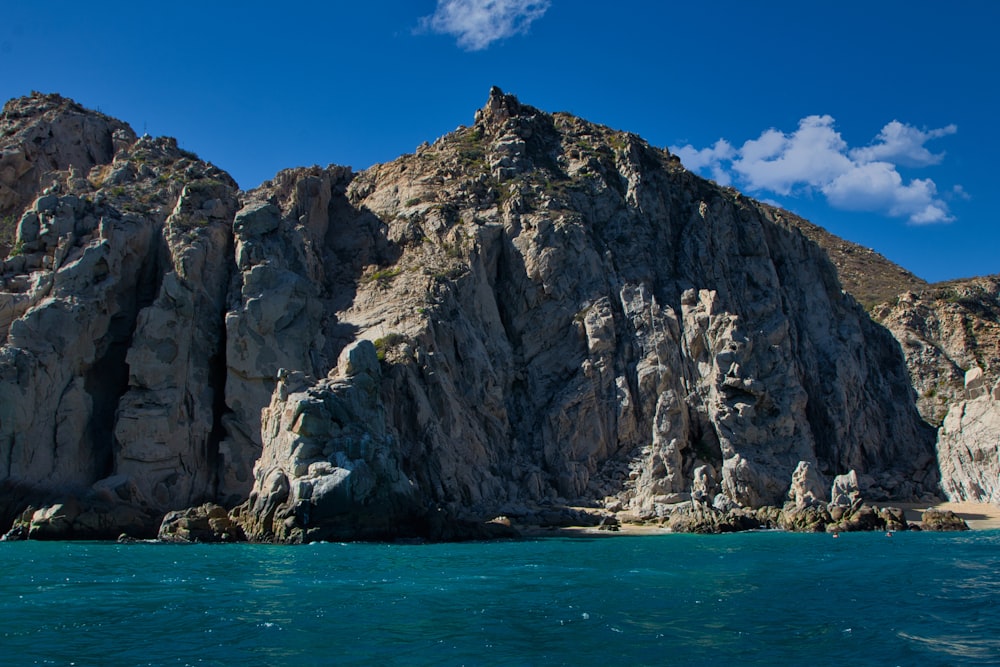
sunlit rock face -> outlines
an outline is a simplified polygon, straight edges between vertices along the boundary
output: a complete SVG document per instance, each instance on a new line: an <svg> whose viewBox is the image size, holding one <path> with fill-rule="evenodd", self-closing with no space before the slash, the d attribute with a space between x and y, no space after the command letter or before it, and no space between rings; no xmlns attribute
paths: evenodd
<svg viewBox="0 0 1000 667"><path fill-rule="evenodd" d="M213 500L229 506L250 539L284 541L457 534L494 517L532 518L562 506L591 507L638 518L661 517L690 499L721 510L784 503L797 470L805 493L853 470L865 499L912 499L937 489L934 432L919 417L899 344L844 292L826 254L781 213L688 173L673 156L637 138L563 114L546 114L494 89L473 123L397 160L357 173L343 167L288 169L251 192L239 192L228 176L164 139L139 138L109 124L110 154L92 165L46 172L18 219L17 253L5 261L0 302L0 462L7 516L66 495L140 507L151 517Z"/></svg>

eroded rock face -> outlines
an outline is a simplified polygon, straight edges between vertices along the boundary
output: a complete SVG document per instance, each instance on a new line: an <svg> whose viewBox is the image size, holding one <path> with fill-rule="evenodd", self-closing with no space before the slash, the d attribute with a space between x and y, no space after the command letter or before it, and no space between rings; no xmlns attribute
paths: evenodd
<svg viewBox="0 0 1000 667"><path fill-rule="evenodd" d="M940 429L937 446L942 475L942 489L949 500L1000 503L1000 381L989 392L983 384L981 374L970 374L971 385L970 395L976 395L975 399L956 402L948 412Z"/></svg>
<svg viewBox="0 0 1000 667"><path fill-rule="evenodd" d="M255 469L255 486L247 503L236 510L250 539L286 542L355 539L383 539L422 533L423 508L417 504L419 494L402 469L398 440L387 428L385 411L381 398L381 371L375 348L371 341L363 340L344 349L335 372L322 382L312 383L304 374L281 371L270 406L262 413L262 430L266 444Z"/></svg>
<svg viewBox="0 0 1000 667"><path fill-rule="evenodd" d="M269 196L282 216L247 211L248 227L279 235L306 258L283 264L285 285L310 277L313 266L343 266L341 286L325 276L325 312L318 317L306 309L289 327L288 340L312 341L310 363L298 362L308 375L323 377L341 340L311 334L335 330L373 341L383 356L381 394L388 432L396 438L402 468L423 504L456 513L521 515L534 504L603 501L642 519L661 516L695 496L722 509L783 503L800 460L812 466L812 486L824 490L834 475L856 469L862 489L872 498L916 497L934 488L933 432L918 417L896 342L843 293L824 254L777 213L690 175L669 156L636 138L561 115L549 116L496 91L471 128L463 128L401 160L360 173L329 197L327 231L352 220L372 234L348 256L330 234L324 247L310 230L317 215L290 203L299 187L326 186L322 172L284 173L284 182L267 184L254 197ZM269 448L286 453L289 444L265 429L253 496L292 498L286 466L269 458ZM291 359L297 346L286 346L280 353ZM358 271L355 257L368 256Z"/></svg>
<svg viewBox="0 0 1000 667"><path fill-rule="evenodd" d="M83 178L93 166L109 164L117 151L135 141L136 135L127 124L94 111L85 109L73 101L54 94L48 95L33 92L32 96L11 100L6 103L0 116L0 217L17 216L35 199L39 190L49 185L48 180L54 172L72 169L75 178Z"/></svg>
<svg viewBox="0 0 1000 667"><path fill-rule="evenodd" d="M41 136L46 161L36 160L37 169L70 166L69 170L45 173L49 183L20 216L14 252L0 267L0 450L0 517L11 517L23 503L78 501L84 505L108 503L137 508L147 523L137 531L133 521L116 532L155 534L160 513L217 497L218 411L224 379L223 322L232 264L231 220L236 207L236 186L228 176L178 148L174 140L141 138L68 102L59 100L53 112L42 98L42 117L21 117L23 129L3 135L3 151L18 149L26 133ZM87 538L86 523L76 522L66 536ZM93 538L116 530L95 524ZM94 132L104 138L90 146Z"/></svg>
<svg viewBox="0 0 1000 667"><path fill-rule="evenodd" d="M164 517L157 534L157 539L165 542L188 543L205 542L212 543L245 541L246 537L240 525L235 522L223 506L213 503L207 503L200 506L167 513Z"/></svg>
<svg viewBox="0 0 1000 667"><path fill-rule="evenodd" d="M563 114L547 115L495 89L475 121L415 153L356 174L343 167L289 169L250 193L238 193L229 177L165 140L121 135L105 163L62 170L19 218L18 254L4 261L0 310L0 470L10 517L31 502L104 496L155 515L214 500L231 508L250 539L283 541L475 534L493 517L566 516L566 506L603 507L640 519L662 519L687 502L706 518L747 516L743 509L792 501L816 508L833 477L856 470L856 486L866 499L914 499L935 490L934 432L919 419L899 347L842 289L828 257L781 213L691 175L671 156L637 138Z"/></svg>
<svg viewBox="0 0 1000 667"><path fill-rule="evenodd" d="M872 312L873 318L888 328L899 341L907 360L912 383L918 395L917 405L926 420L936 426L940 426L951 405L955 402L977 397L968 394L965 379L967 372L978 373L981 380L971 390L988 389L1000 379L1000 277L989 276L931 286L921 291L903 293L896 301L876 306Z"/></svg>

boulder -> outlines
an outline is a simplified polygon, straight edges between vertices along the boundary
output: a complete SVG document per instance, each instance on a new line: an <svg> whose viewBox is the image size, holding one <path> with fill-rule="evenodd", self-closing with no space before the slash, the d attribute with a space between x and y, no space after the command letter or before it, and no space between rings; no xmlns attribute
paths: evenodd
<svg viewBox="0 0 1000 667"><path fill-rule="evenodd" d="M849 473L836 476L831 487L831 505L843 508L850 508L858 505L861 501L861 494L857 474L853 469Z"/></svg>
<svg viewBox="0 0 1000 667"><path fill-rule="evenodd" d="M802 508L824 504L826 495L824 487L825 483L813 465L806 461L800 461L793 473L788 495L789 500L798 508Z"/></svg>
<svg viewBox="0 0 1000 667"><path fill-rule="evenodd" d="M804 505L800 506L790 501L779 515L777 523L780 528L793 532L822 532L826 530L826 526L834 521L825 505Z"/></svg>
<svg viewBox="0 0 1000 667"><path fill-rule="evenodd" d="M205 542L211 543L226 542L239 542L246 541L246 537L241 526L232 519L224 507L213 503L207 503L200 506L167 513L162 521L156 537L159 541L184 543Z"/></svg>
<svg viewBox="0 0 1000 667"><path fill-rule="evenodd" d="M149 512L140 508L122 503L109 503L96 500L89 496L82 499L70 496L65 501L45 505L39 508L28 507L14 523L3 539L8 540L28 539L33 540L108 540L117 538L122 533L140 537L150 536L152 532L151 524L153 519Z"/></svg>
<svg viewBox="0 0 1000 667"><path fill-rule="evenodd" d="M926 509L922 514L920 525L921 530L938 531L965 531L969 530L968 524L960 517L951 510Z"/></svg>
<svg viewBox="0 0 1000 667"><path fill-rule="evenodd" d="M684 503L669 513L665 522L665 526L674 532L715 534L753 530L761 527L761 522L752 510L736 509L724 512L711 508L690 503Z"/></svg>

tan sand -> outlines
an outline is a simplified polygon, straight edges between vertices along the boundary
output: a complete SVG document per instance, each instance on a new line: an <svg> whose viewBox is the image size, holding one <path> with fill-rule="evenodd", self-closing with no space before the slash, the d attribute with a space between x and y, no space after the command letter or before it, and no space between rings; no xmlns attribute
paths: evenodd
<svg viewBox="0 0 1000 667"><path fill-rule="evenodd" d="M965 520L972 530L981 530L1000 529L1000 506L987 503L967 502L942 502L933 505L921 504L889 503L884 505L903 508L907 521L919 523L924 510L931 508L952 511ZM662 526L651 524L640 524L622 523L619 531L599 530L595 527L526 528L522 533L525 537L597 537L659 535L671 532Z"/></svg>
<svg viewBox="0 0 1000 667"><path fill-rule="evenodd" d="M952 511L965 520L971 529L978 530L1000 529L1000 506L988 503L966 502L943 502L934 505L916 504L895 504L905 511L906 520L913 522L920 522L923 510L930 508Z"/></svg>

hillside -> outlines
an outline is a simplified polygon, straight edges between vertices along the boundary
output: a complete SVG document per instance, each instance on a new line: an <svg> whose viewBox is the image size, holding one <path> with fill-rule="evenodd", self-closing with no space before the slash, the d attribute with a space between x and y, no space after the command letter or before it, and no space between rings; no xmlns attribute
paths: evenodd
<svg viewBox="0 0 1000 667"><path fill-rule="evenodd" d="M894 300L903 293L920 291L929 287L928 283L873 250L840 238L812 223L783 209L774 209L774 214L801 230L807 238L825 250L837 270L839 278L845 290L867 309L879 304Z"/></svg>
<svg viewBox="0 0 1000 667"><path fill-rule="evenodd" d="M494 89L473 123L390 163L356 173L346 167L290 168L251 192L239 192L228 175L166 139L136 138L128 127L56 96L32 96L5 105L0 143L8 169L4 202L19 220L0 295L0 518L22 515L37 537L150 535L164 513L208 502L223 503L249 539L277 541L472 535L493 516L515 524L561 524L598 516L661 521L696 508L725 512L783 504L790 494L826 501L835 477L851 477L868 501L928 499L939 491L934 430L920 418L901 347L843 288L838 276L877 276L862 298L876 300L897 285L923 287L913 276L792 216L688 173L672 155L635 137L564 114L547 114ZM83 127L107 155L56 134L45 145L45 126ZM815 239L836 247L833 264Z"/></svg>

